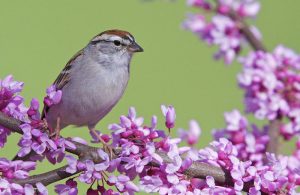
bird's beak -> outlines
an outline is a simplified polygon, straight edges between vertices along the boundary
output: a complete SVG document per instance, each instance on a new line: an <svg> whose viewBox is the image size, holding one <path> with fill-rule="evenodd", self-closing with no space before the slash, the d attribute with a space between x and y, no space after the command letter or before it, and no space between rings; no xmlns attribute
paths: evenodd
<svg viewBox="0 0 300 195"><path fill-rule="evenodd" d="M128 51L135 53L136 52L143 52L144 51L142 47L140 46L135 42L132 43L132 44L128 46Z"/></svg>

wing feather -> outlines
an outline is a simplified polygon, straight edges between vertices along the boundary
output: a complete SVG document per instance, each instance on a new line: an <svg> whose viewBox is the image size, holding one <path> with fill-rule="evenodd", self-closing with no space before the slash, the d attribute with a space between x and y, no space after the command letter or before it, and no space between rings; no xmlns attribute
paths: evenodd
<svg viewBox="0 0 300 195"><path fill-rule="evenodd" d="M74 62L79 56L83 55L83 50L80 50L71 58L65 66L64 68L58 76L54 82L53 85L55 85L57 90L62 90L65 85L70 81L70 74L72 67L72 62ZM48 106L44 104L44 107L42 113L41 119L44 119L47 112L48 112L49 108Z"/></svg>

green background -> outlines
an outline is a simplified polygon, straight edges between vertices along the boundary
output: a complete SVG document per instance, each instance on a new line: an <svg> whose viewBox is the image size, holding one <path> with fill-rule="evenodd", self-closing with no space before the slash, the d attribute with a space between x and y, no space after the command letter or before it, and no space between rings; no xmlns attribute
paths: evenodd
<svg viewBox="0 0 300 195"><path fill-rule="evenodd" d="M107 125L118 121L119 115L126 114L130 106L136 107L139 115L145 117L145 123L149 124L151 116L155 114L159 117L161 129L163 120L160 108L160 104L171 104L175 106L177 115L176 128L187 128L189 119L197 119L203 131L199 147L205 146L211 139L211 129L224 127L223 112L236 108L243 110L242 100L244 96L236 83L236 75L242 67L235 63L229 67L212 59L212 55L216 48L210 48L191 33L182 29L181 25L187 13L199 11L187 7L185 1L181 0L171 2L167 1L111 0L92 0L86 1L64 0L41 1L35 0L18 1L14 0L2 0L0 4L0 78L12 73L17 80L26 82L23 94L28 105L31 98L35 97L42 101L46 87L50 85L72 55L87 44L91 37L107 29L117 28L126 30L132 33L145 51L134 56L131 66L131 77L128 88L123 98L117 105L98 125L98 129L107 132ZM280 43L299 51L300 47L299 31L300 33L299 12L300 1L284 0L262 1L262 9L256 21L252 22L262 31L264 44L270 49ZM1 155L10 158L17 152L17 137L11 136L6 148L0 151ZM89 140L88 128L72 128L63 129L62 135L82 137ZM39 166L36 173L52 169L52 165ZM88 186L81 186L80 194L85 191ZM172 135L177 135L173 129Z"/></svg>

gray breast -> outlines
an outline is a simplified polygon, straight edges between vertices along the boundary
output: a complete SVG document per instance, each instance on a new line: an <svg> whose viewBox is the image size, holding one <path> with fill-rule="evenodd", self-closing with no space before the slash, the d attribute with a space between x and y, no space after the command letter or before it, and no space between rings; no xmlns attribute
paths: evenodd
<svg viewBox="0 0 300 195"><path fill-rule="evenodd" d="M125 68L118 67L117 69L105 69L98 64L91 64L88 66L80 67L80 71L76 71L75 66L73 72L72 79L63 91L62 108L62 118L63 122L67 124L71 124L80 126L85 125L95 124L105 116L114 106L119 100L122 96L127 85L129 74L128 76L128 72L127 67Z"/></svg>

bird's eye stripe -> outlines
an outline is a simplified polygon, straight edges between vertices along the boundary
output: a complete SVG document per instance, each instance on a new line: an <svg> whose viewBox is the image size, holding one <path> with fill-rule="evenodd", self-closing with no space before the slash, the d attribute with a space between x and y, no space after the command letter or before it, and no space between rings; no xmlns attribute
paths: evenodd
<svg viewBox="0 0 300 195"><path fill-rule="evenodd" d="M115 43L113 42L117 40L95 40L97 41L93 41L90 43L96 44L100 42L113 43ZM120 41L120 45L125 46L127 45L125 44Z"/></svg>

